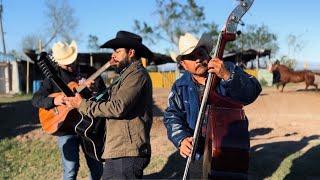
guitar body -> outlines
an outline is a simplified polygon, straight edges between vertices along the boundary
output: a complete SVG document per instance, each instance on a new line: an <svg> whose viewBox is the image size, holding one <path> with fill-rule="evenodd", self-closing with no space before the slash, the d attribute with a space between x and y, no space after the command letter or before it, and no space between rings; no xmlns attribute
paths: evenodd
<svg viewBox="0 0 320 180"><path fill-rule="evenodd" d="M39 108L39 117L42 128L45 132L53 135L57 135L72 131L79 120L80 118L80 114L76 111L78 110L70 108L65 105L60 105L48 110L43 108ZM76 82L72 82L68 83L68 88L72 89L76 88L78 86ZM65 93L61 92L58 92L60 93L53 93L48 96L50 97L56 97Z"/></svg>
<svg viewBox="0 0 320 180"><path fill-rule="evenodd" d="M81 119L79 123L75 126L75 130L78 135L81 136L84 150L90 157L102 162L103 161L104 161L101 157L103 153L104 149L105 136L106 132L105 129L105 125L106 119L104 118L97 118L93 119L86 116L81 115Z"/></svg>
<svg viewBox="0 0 320 180"><path fill-rule="evenodd" d="M82 114L79 115L81 115L81 119L77 124L75 127L75 132L81 137L84 150L90 157L102 162L105 160L101 158L101 157L103 153L106 135L106 118L103 117L91 118ZM106 92L100 94L100 95L93 98L91 98L91 100L98 101L102 101L107 94L108 90L104 91Z"/></svg>

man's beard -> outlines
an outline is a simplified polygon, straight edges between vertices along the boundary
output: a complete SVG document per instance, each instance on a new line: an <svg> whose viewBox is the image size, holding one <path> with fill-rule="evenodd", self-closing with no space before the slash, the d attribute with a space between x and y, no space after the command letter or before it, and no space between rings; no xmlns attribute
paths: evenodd
<svg viewBox="0 0 320 180"><path fill-rule="evenodd" d="M130 63L128 59L124 60L119 62L119 63L115 68L116 73L119 73L117 74L121 73L121 71L130 65Z"/></svg>

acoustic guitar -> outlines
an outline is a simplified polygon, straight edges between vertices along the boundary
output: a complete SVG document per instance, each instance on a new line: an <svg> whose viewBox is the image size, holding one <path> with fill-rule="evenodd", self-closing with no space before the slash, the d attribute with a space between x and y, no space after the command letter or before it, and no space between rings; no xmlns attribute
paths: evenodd
<svg viewBox="0 0 320 180"><path fill-rule="evenodd" d="M56 74L57 65L52 59L51 55L47 54L46 52L42 52L36 62L43 74L55 84L59 88L61 92L49 95L49 97L55 97L62 93L69 97L76 95L72 90L74 90L79 93L83 96L89 96L82 93L82 92L86 87L84 84L79 86L76 82L69 82L67 86ZM64 122L67 116L69 116L69 112L73 115L72 110L65 105L60 105L62 106L57 106L51 109L47 109L41 108L39 110L39 116L40 122L44 131L50 134L54 135L58 133L59 135L60 128L65 129L61 126L65 126ZM87 79L87 81L96 79L100 74L110 67L110 63L107 63L104 65L92 75Z"/></svg>

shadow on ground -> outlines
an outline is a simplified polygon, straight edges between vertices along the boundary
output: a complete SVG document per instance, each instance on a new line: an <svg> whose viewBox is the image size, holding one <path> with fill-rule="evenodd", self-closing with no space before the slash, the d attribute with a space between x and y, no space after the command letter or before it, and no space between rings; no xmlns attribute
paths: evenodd
<svg viewBox="0 0 320 180"><path fill-rule="evenodd" d="M170 155L167 162L161 171L160 171L156 173L150 174L143 177L145 179L182 179L185 165L186 162L184 158L181 157L178 151L176 151Z"/></svg>
<svg viewBox="0 0 320 180"><path fill-rule="evenodd" d="M283 178L287 180L292 179L320 179L319 165L320 163L320 145L319 145L310 149L301 156L293 161L292 165L290 169L290 173Z"/></svg>
<svg viewBox="0 0 320 180"><path fill-rule="evenodd" d="M0 131L0 139L13 137L24 134L28 133L28 132L40 127L38 115L38 109L33 107L31 103L31 99L26 101L21 101L9 103L0 103L0 124L1 122ZM160 108L155 105L153 107L154 116L163 116L163 112Z"/></svg>
<svg viewBox="0 0 320 180"><path fill-rule="evenodd" d="M274 129L272 128L258 128L250 130L250 138L252 138L256 136L260 136L265 135L269 133Z"/></svg>
<svg viewBox="0 0 320 180"><path fill-rule="evenodd" d="M264 179L270 177L278 168L284 159L293 154L301 150L310 143L308 142L319 138L319 135L312 135L314 136L304 137L299 141L286 141L270 143L256 145L251 148L250 157L250 168L249 172L251 179ZM306 157L302 156L298 159L293 161L292 172L287 176L293 176L299 179L295 172L301 171L302 172L306 169L312 168L312 165L310 168L309 164L313 164L314 164L316 160L318 164L320 160L319 150L319 146L310 150L311 152L307 153ZM315 175L311 174L311 175L316 176L320 179L320 171ZM318 158L317 160L310 158L314 156ZM309 176L310 174L304 174L305 176ZM299 166L304 163L304 168L303 166ZM315 153L318 152L318 154Z"/></svg>
<svg viewBox="0 0 320 180"><path fill-rule="evenodd" d="M37 109L33 108L32 103L31 105L31 100L27 100L29 101L23 101L8 103L0 103L0 124L1 122L0 131L0 139L11 137L14 137L18 135L24 134L32 130L40 127L37 113Z"/></svg>
<svg viewBox="0 0 320 180"><path fill-rule="evenodd" d="M299 141L286 141L270 143L260 144L252 147L250 151L250 160L249 179L268 179L276 172L283 161L290 156L300 151L309 144L310 141L317 139L319 139L320 136L316 135L304 137ZM320 179L320 172L318 171L318 167L320 163L320 145L312 148L300 156L292 161L292 165L289 172L285 177L285 179ZM144 179L181 179L183 175L185 164L185 160L180 156L178 150L169 156L168 160L163 168L159 172L151 174L144 176ZM252 136L253 138L255 134L265 134L271 132L272 128L262 128L259 130L255 130Z"/></svg>
<svg viewBox="0 0 320 180"><path fill-rule="evenodd" d="M295 90L298 92L320 92L320 90L318 89L308 87L310 88L308 89L301 89Z"/></svg>

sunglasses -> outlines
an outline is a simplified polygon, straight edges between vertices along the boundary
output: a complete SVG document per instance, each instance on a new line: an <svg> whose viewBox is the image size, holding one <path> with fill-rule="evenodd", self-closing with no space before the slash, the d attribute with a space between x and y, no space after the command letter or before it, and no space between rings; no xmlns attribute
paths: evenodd
<svg viewBox="0 0 320 180"><path fill-rule="evenodd" d="M190 61L203 60L201 61L206 60L211 59L211 58L205 49L201 48L199 48L195 49L192 53L185 55L181 56L181 60L188 60Z"/></svg>

